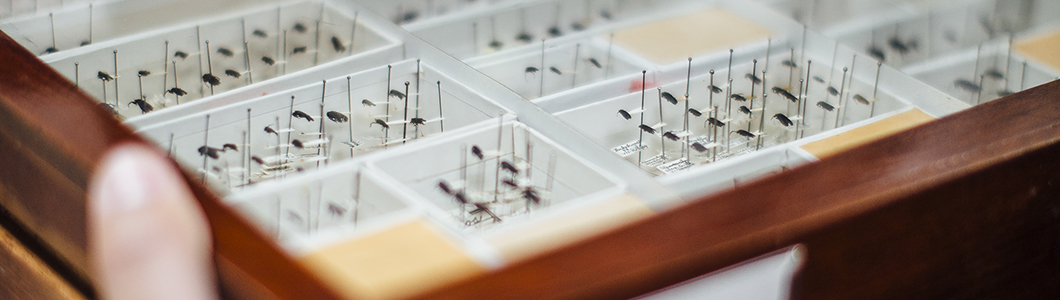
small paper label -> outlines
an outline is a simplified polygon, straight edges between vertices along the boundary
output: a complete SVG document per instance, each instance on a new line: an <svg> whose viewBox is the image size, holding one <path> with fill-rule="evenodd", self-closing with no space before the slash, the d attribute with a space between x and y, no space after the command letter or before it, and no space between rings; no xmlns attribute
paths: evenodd
<svg viewBox="0 0 1060 300"><path fill-rule="evenodd" d="M621 145L611 150L622 157L626 157L647 148L647 146L642 144L637 140Z"/></svg>
<svg viewBox="0 0 1060 300"><path fill-rule="evenodd" d="M661 154L658 155L642 161L641 163L644 165L653 166L657 166L662 164L666 162L667 158L665 155Z"/></svg>
<svg viewBox="0 0 1060 300"><path fill-rule="evenodd" d="M667 174L671 174L685 170L695 165L687 160L683 158L677 160L666 163L657 167L661 171Z"/></svg>

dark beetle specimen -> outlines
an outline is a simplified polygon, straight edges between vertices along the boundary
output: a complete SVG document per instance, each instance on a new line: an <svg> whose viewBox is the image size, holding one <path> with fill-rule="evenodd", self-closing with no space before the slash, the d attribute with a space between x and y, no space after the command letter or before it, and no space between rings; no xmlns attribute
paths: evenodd
<svg viewBox="0 0 1060 300"><path fill-rule="evenodd" d="M494 40L489 43L489 47L495 49L499 49L503 47L503 43L497 40Z"/></svg>
<svg viewBox="0 0 1060 300"><path fill-rule="evenodd" d="M966 91L975 93L980 91L981 87L977 84L971 81L963 79L957 79L954 83L957 88Z"/></svg>
<svg viewBox="0 0 1060 300"><path fill-rule="evenodd" d="M386 129L389 129L389 126L384 120L380 119L375 119L373 123L370 123L370 127L373 125L377 124L381 126Z"/></svg>
<svg viewBox="0 0 1060 300"><path fill-rule="evenodd" d="M784 60L783 62L782 60L782 65L791 68L797 68L797 64L791 60Z"/></svg>
<svg viewBox="0 0 1060 300"><path fill-rule="evenodd" d="M237 145L231 143L227 143L222 146L222 151L226 151L225 152L229 150L238 151L238 149Z"/></svg>
<svg viewBox="0 0 1060 300"><path fill-rule="evenodd" d="M1008 96L1014 94L1014 92L1007 90L1001 90L1003 91L998 91L997 93L999 97L1003 97Z"/></svg>
<svg viewBox="0 0 1060 300"><path fill-rule="evenodd" d="M58 52L60 51L56 48L54 47L50 47L46 49L44 53L49 54Z"/></svg>
<svg viewBox="0 0 1060 300"><path fill-rule="evenodd" d="M910 50L908 46L904 42L900 40L898 36L893 36L888 40L888 44L890 47L901 55L907 54Z"/></svg>
<svg viewBox="0 0 1060 300"><path fill-rule="evenodd" d="M749 73L744 76L749 79L754 83L752 84L761 84L762 82L762 80L755 75L750 73Z"/></svg>
<svg viewBox="0 0 1060 300"><path fill-rule="evenodd" d="M271 129L271 125L264 127L264 131L267 133L275 134L278 135L279 133L272 128Z"/></svg>
<svg viewBox="0 0 1060 300"><path fill-rule="evenodd" d="M697 151L698 152L705 152L708 150L705 146L700 143L696 142L689 146L692 148L692 149Z"/></svg>
<svg viewBox="0 0 1060 300"><path fill-rule="evenodd" d="M688 112L694 116L698 117L702 116L702 113L699 111L693 108L689 108Z"/></svg>
<svg viewBox="0 0 1060 300"><path fill-rule="evenodd" d="M655 134L656 132L657 131L653 128L647 125L641 124L643 125L639 125L639 128L645 132L649 133L650 134Z"/></svg>
<svg viewBox="0 0 1060 300"><path fill-rule="evenodd" d="M252 156L251 159L254 162L260 165L265 165L265 163L263 159L257 156Z"/></svg>
<svg viewBox="0 0 1060 300"><path fill-rule="evenodd" d="M188 56L189 55L185 52L181 51L177 51L174 53L174 57L180 58L182 59L186 59Z"/></svg>
<svg viewBox="0 0 1060 300"><path fill-rule="evenodd" d="M558 37L562 35L562 33L558 26L554 26L550 28L549 27L548 33L553 37Z"/></svg>
<svg viewBox="0 0 1060 300"><path fill-rule="evenodd" d="M525 43L528 43L532 41L533 40L533 36L527 32L522 32L517 35L516 39L521 41Z"/></svg>
<svg viewBox="0 0 1060 300"><path fill-rule="evenodd" d="M572 27L570 28L576 31L581 31L585 29L585 25L584 25L581 23L577 22L573 22L570 26Z"/></svg>
<svg viewBox="0 0 1060 300"><path fill-rule="evenodd" d="M794 124L787 116L781 113L778 113L773 116L773 118L778 120L781 124L782 125L786 127Z"/></svg>
<svg viewBox="0 0 1060 300"><path fill-rule="evenodd" d="M331 39L332 46L335 51L335 52L340 53L345 52L347 48L346 47L338 37L334 36Z"/></svg>
<svg viewBox="0 0 1060 300"><path fill-rule="evenodd" d="M706 122L706 124L711 124L717 127L724 127L726 124L723 122L713 117L709 117Z"/></svg>
<svg viewBox="0 0 1060 300"><path fill-rule="evenodd" d="M740 106L738 109L739 112L746 114L750 116L752 112L747 106Z"/></svg>
<svg viewBox="0 0 1060 300"><path fill-rule="evenodd" d="M326 113L326 117L330 120L337 123L345 123L349 121L349 116L348 118L345 114L335 111L330 111Z"/></svg>
<svg viewBox="0 0 1060 300"><path fill-rule="evenodd" d="M114 80L114 77L109 74L109 73L101 71L100 70L97 74L97 78L98 78L104 81L108 81Z"/></svg>
<svg viewBox="0 0 1060 300"><path fill-rule="evenodd" d="M411 124L416 125L426 125L427 120L423 118L412 118L410 121Z"/></svg>
<svg viewBox="0 0 1060 300"><path fill-rule="evenodd" d="M137 72L138 76L145 77L150 75L152 73L149 71L145 70L141 70Z"/></svg>
<svg viewBox="0 0 1060 300"><path fill-rule="evenodd" d="M453 195L453 191L449 184L445 181L443 180L438 182L438 188L442 190L445 194L449 195Z"/></svg>
<svg viewBox="0 0 1060 300"><path fill-rule="evenodd" d="M678 101L671 93L667 92L663 92L660 96L668 102L675 105L679 102Z"/></svg>
<svg viewBox="0 0 1060 300"><path fill-rule="evenodd" d="M304 24L300 23L296 23L293 27L293 30L299 33L305 33L307 30L306 26Z"/></svg>
<svg viewBox="0 0 1060 300"><path fill-rule="evenodd" d="M669 139L673 141L677 141L681 138L679 136L672 131L669 131L665 133L664 132L663 137Z"/></svg>
<svg viewBox="0 0 1060 300"><path fill-rule="evenodd" d="M707 88L711 93L718 94L722 93L723 91L720 87L713 85L709 85Z"/></svg>
<svg viewBox="0 0 1060 300"><path fill-rule="evenodd" d="M154 109L152 105L142 99L136 99L129 103L129 105L131 105L136 104L141 110L142 114L145 114L150 112Z"/></svg>
<svg viewBox="0 0 1060 300"><path fill-rule="evenodd" d="M212 86L216 86L220 85L220 79L216 76L212 74L208 73L202 76L203 82L210 84Z"/></svg>
<svg viewBox="0 0 1060 300"><path fill-rule="evenodd" d="M310 122L314 122L314 118L303 111L297 110L292 113L292 117L304 119Z"/></svg>
<svg viewBox="0 0 1060 300"><path fill-rule="evenodd" d="M222 55L226 57L231 57L235 54L231 50L223 47L219 48L218 47L217 53Z"/></svg>
<svg viewBox="0 0 1060 300"><path fill-rule="evenodd" d="M875 58L880 61L885 61L886 56L883 50L875 46L870 46L867 50L870 56L874 57Z"/></svg>
<svg viewBox="0 0 1060 300"><path fill-rule="evenodd" d="M272 66L275 64L275 60L270 57L266 56L263 56L261 59L263 62L271 66Z"/></svg>
<svg viewBox="0 0 1060 300"><path fill-rule="evenodd" d="M225 71L225 74L231 77L237 78L237 79L241 77L241 73L235 70L229 69Z"/></svg>
<svg viewBox="0 0 1060 300"><path fill-rule="evenodd" d="M778 87L774 87L772 90L773 92L782 96L790 101L794 103L798 102L798 98L785 89Z"/></svg>
<svg viewBox="0 0 1060 300"><path fill-rule="evenodd" d="M824 79L819 76L815 76L814 75L813 80L818 82L819 83L824 83L825 81Z"/></svg>
<svg viewBox="0 0 1060 300"><path fill-rule="evenodd" d="M185 90L175 87L170 89L166 92L174 94L177 96L183 96L187 95L187 92Z"/></svg>
<svg viewBox="0 0 1060 300"><path fill-rule="evenodd" d="M473 145L471 149L471 151L472 155L473 155L480 160L484 159L484 155L482 150L477 145Z"/></svg>
<svg viewBox="0 0 1060 300"><path fill-rule="evenodd" d="M413 21L418 18L418 12L416 11L408 11L401 16L401 23L407 23Z"/></svg>
<svg viewBox="0 0 1060 300"><path fill-rule="evenodd" d="M304 149L304 145L300 140L296 139L295 139L291 141L291 145L299 149Z"/></svg>
<svg viewBox="0 0 1060 300"><path fill-rule="evenodd" d="M1002 74L999 70L995 68L992 68L985 71L984 74L987 77L997 80L1004 79L1004 74Z"/></svg>
<svg viewBox="0 0 1060 300"><path fill-rule="evenodd" d="M826 102L822 101L821 101L816 104L819 108L820 108L825 110L829 112L832 112L835 108L835 107Z"/></svg>
<svg viewBox="0 0 1060 300"><path fill-rule="evenodd" d="M532 67L527 67L524 72L527 74L536 74L539 70L538 68L534 67L530 66Z"/></svg>
<svg viewBox="0 0 1060 300"><path fill-rule="evenodd" d="M589 58L588 61L590 64L599 69L600 68L602 68L602 66L600 62L594 58Z"/></svg>
<svg viewBox="0 0 1060 300"><path fill-rule="evenodd" d="M624 119L629 120L630 120L632 116L631 115L630 113L623 109L620 109L618 112Z"/></svg>
<svg viewBox="0 0 1060 300"><path fill-rule="evenodd" d="M827 89L827 91L830 95L835 96L836 96L840 93L839 92L836 88L829 86Z"/></svg>
<svg viewBox="0 0 1060 300"><path fill-rule="evenodd" d="M296 54L305 53L307 52L307 47L305 46L299 46L301 47L296 47L292 49L292 54Z"/></svg>
<svg viewBox="0 0 1060 300"><path fill-rule="evenodd" d="M870 103L870 101L863 96L859 94L855 94L853 97L856 102L863 105L869 105Z"/></svg>
<svg viewBox="0 0 1060 300"><path fill-rule="evenodd" d="M518 174L520 171L516 168L510 163L506 161L502 161L500 165L500 168L506 171L514 174Z"/></svg>
<svg viewBox="0 0 1060 300"><path fill-rule="evenodd" d="M738 134L738 135L743 136L748 138L752 138L756 137L754 134L748 131L744 130L740 129L742 130L738 130L734 132Z"/></svg>
<svg viewBox="0 0 1060 300"><path fill-rule="evenodd" d="M558 69L555 67L549 67L550 71L558 75L562 75L562 72Z"/></svg>
<svg viewBox="0 0 1060 300"><path fill-rule="evenodd" d="M366 106L373 107L377 105L371 101L367 99L365 99L360 103L364 106Z"/></svg>
<svg viewBox="0 0 1060 300"><path fill-rule="evenodd" d="M219 158L219 154L218 153L219 149L206 146L201 146L203 147L198 148L198 153L201 155L209 157L213 159L217 159Z"/></svg>
<svg viewBox="0 0 1060 300"><path fill-rule="evenodd" d="M267 38L268 36L268 34L264 31L260 29L257 29L252 32L253 35L260 38Z"/></svg>
<svg viewBox="0 0 1060 300"><path fill-rule="evenodd" d="M392 89L389 93L389 96L394 97L396 97L400 99L404 99L406 96L405 94L397 90Z"/></svg>
<svg viewBox="0 0 1060 300"><path fill-rule="evenodd" d="M522 194L523 198L536 204L540 204L541 200L537 193L534 189L530 188L525 189Z"/></svg>
<svg viewBox="0 0 1060 300"><path fill-rule="evenodd" d="M462 204L467 204L470 202L469 201L464 193L460 191L456 191L451 195L453 196L455 200Z"/></svg>
<svg viewBox="0 0 1060 300"><path fill-rule="evenodd" d="M514 189L519 187L518 183L511 179L506 179L501 182L501 183L509 187Z"/></svg>
<svg viewBox="0 0 1060 300"><path fill-rule="evenodd" d="M746 97L745 97L741 94L733 94L729 97L733 100L743 102L747 101Z"/></svg>
<svg viewBox="0 0 1060 300"><path fill-rule="evenodd" d="M612 13L610 11L606 10L601 10L599 14L601 17L607 20L611 20L613 17Z"/></svg>

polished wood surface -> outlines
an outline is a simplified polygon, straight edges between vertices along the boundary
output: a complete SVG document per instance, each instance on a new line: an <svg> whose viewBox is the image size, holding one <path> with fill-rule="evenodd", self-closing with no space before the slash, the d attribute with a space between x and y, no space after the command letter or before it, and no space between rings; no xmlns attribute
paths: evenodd
<svg viewBox="0 0 1060 300"><path fill-rule="evenodd" d="M590 240L426 295L422 299L555 299L622 298L636 296L795 244L804 244L808 256L805 265L794 284L793 299L970 299L1060 299L1060 82L1055 82L995 101L760 181L703 199Z"/></svg>
<svg viewBox="0 0 1060 300"><path fill-rule="evenodd" d="M100 107L99 103L83 92L5 34L0 34L0 111L0 196L0 202L19 223L27 227L66 263L57 270L69 278L92 282L91 273L85 251L86 244L85 221L85 191L91 172L108 149L122 143L148 143ZM278 246L195 180L189 180L189 185L202 206L211 226L219 268L222 292L231 298L256 298L271 294L283 299L338 299L335 294L298 263L281 251Z"/></svg>

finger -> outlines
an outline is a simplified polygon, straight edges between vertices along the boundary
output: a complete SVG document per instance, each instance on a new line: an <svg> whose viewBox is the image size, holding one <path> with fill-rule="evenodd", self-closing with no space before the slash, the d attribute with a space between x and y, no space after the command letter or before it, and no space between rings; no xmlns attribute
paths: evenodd
<svg viewBox="0 0 1060 300"><path fill-rule="evenodd" d="M144 146L130 144L117 147L107 155L89 183L88 207L89 252L94 265L101 295L106 299L216 299L210 239L205 219L182 177L156 151Z"/></svg>

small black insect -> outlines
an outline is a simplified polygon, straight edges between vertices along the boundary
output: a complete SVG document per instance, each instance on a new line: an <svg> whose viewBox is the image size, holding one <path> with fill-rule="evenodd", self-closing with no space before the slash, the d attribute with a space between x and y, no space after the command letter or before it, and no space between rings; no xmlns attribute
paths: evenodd
<svg viewBox="0 0 1060 300"><path fill-rule="evenodd" d="M869 105L870 103L870 101L863 96L859 94L855 94L853 97L856 102L863 105Z"/></svg>
<svg viewBox="0 0 1060 300"><path fill-rule="evenodd" d="M578 31L582 31L585 29L585 25L579 22L572 22L571 26L570 24L572 30Z"/></svg>
<svg viewBox="0 0 1060 300"><path fill-rule="evenodd" d="M304 33L307 31L307 27L303 24L301 23L297 23L293 26L293 30L299 33Z"/></svg>
<svg viewBox="0 0 1060 300"><path fill-rule="evenodd" d="M747 106L740 106L738 109L739 112L746 114L750 116L752 112Z"/></svg>
<svg viewBox="0 0 1060 300"><path fill-rule="evenodd" d="M797 64L791 60L784 60L783 62L782 60L782 65L791 68L797 68Z"/></svg>
<svg viewBox="0 0 1060 300"><path fill-rule="evenodd" d="M380 119L375 119L369 126L371 127L372 125L377 124L381 126L386 129L389 129L389 126L384 120Z"/></svg>
<svg viewBox="0 0 1060 300"><path fill-rule="evenodd" d="M966 91L974 93L980 91L981 87L977 84L969 80L961 79L957 79L954 83L957 88Z"/></svg>
<svg viewBox="0 0 1060 300"><path fill-rule="evenodd" d="M377 105L371 101L367 99L365 99L361 102L363 106L366 106L373 107Z"/></svg>
<svg viewBox="0 0 1060 300"><path fill-rule="evenodd" d="M174 57L175 57L183 59L187 59L188 55L189 56L186 52L181 51L177 51L174 53Z"/></svg>
<svg viewBox="0 0 1060 300"><path fill-rule="evenodd" d="M621 110L618 110L619 115L623 117L624 119L629 120L630 120L632 116L631 115L630 113L623 109L619 109Z"/></svg>
<svg viewBox="0 0 1060 300"><path fill-rule="evenodd" d="M412 118L410 121L411 124L416 125L426 125L427 120L423 118Z"/></svg>
<svg viewBox="0 0 1060 300"><path fill-rule="evenodd" d="M257 156L252 156L251 159L254 162L260 165L264 165L265 163L265 161L261 158Z"/></svg>
<svg viewBox="0 0 1060 300"><path fill-rule="evenodd" d="M520 171L516 168L510 163L506 161L502 161L500 164L500 168L506 171L514 174L518 174Z"/></svg>
<svg viewBox="0 0 1060 300"><path fill-rule="evenodd" d="M723 91L720 87L713 85L709 85L707 88L711 93L718 94L722 93Z"/></svg>
<svg viewBox="0 0 1060 300"><path fill-rule="evenodd" d="M340 53L345 52L347 48L337 36L332 36L331 41L332 45L335 52Z"/></svg>
<svg viewBox="0 0 1060 300"><path fill-rule="evenodd" d="M237 71L230 69L229 69L225 71L225 74L232 77L237 78L237 79L241 77L241 73Z"/></svg>
<svg viewBox="0 0 1060 300"><path fill-rule="evenodd" d="M660 96L668 102L675 105L678 104L678 101L671 93L667 92L662 92Z"/></svg>
<svg viewBox="0 0 1060 300"><path fill-rule="evenodd" d="M268 36L268 35L265 31L260 29L256 29L251 33L255 36L261 38L267 38Z"/></svg>
<svg viewBox="0 0 1060 300"><path fill-rule="evenodd" d="M723 122L713 117L709 117L705 123L707 124L711 124L717 127L724 127L726 124Z"/></svg>
<svg viewBox="0 0 1060 300"><path fill-rule="evenodd" d="M705 152L708 150L705 146L698 142L694 143L691 146L692 149L697 151L698 152Z"/></svg>
<svg viewBox="0 0 1060 300"><path fill-rule="evenodd" d="M747 101L746 97L745 97L741 94L733 94L729 97L733 100L743 102Z"/></svg>
<svg viewBox="0 0 1060 300"><path fill-rule="evenodd" d="M816 104L819 108L820 108L825 110L829 112L832 112L835 108L835 107L826 102L822 101L821 101Z"/></svg>
<svg viewBox="0 0 1060 300"><path fill-rule="evenodd" d="M201 146L203 147L198 148L198 152L200 155L209 157L213 159L219 159L219 155L218 153L219 149L206 146Z"/></svg>
<svg viewBox="0 0 1060 300"><path fill-rule="evenodd" d="M511 179L506 179L502 181L503 184L509 187L514 189L519 187L518 183Z"/></svg>
<svg viewBox="0 0 1060 300"><path fill-rule="evenodd" d="M443 181L439 181L437 185L439 189L443 191L444 193L448 195L452 195L453 191L449 184L446 181L442 180Z"/></svg>
<svg viewBox="0 0 1060 300"><path fill-rule="evenodd" d="M345 114L335 111L330 111L326 113L326 117L330 120L337 123L345 123L349 121L349 116L348 118Z"/></svg>
<svg viewBox="0 0 1060 300"><path fill-rule="evenodd" d="M143 77L149 76L152 73L149 71L145 70L141 70L137 72L138 76Z"/></svg>
<svg viewBox="0 0 1060 300"><path fill-rule="evenodd" d="M272 66L275 64L275 60L270 57L266 56L263 56L261 59L263 62L271 66Z"/></svg>
<svg viewBox="0 0 1060 300"><path fill-rule="evenodd" d="M56 48L54 47L50 47L46 49L44 53L49 54L58 52L60 51Z"/></svg>
<svg viewBox="0 0 1060 300"><path fill-rule="evenodd" d="M557 25L552 27L547 30L551 37L558 37L562 35L562 32Z"/></svg>
<svg viewBox="0 0 1060 300"><path fill-rule="evenodd" d="M562 75L562 73L558 68L554 67L549 67L550 71L558 75Z"/></svg>
<svg viewBox="0 0 1060 300"><path fill-rule="evenodd" d="M815 76L814 75L813 80L819 83L824 83L825 81L824 79L819 76Z"/></svg>
<svg viewBox="0 0 1060 300"><path fill-rule="evenodd" d="M277 135L280 134L272 128L271 129L271 125L265 127L264 130L267 133L269 133Z"/></svg>
<svg viewBox="0 0 1060 300"><path fill-rule="evenodd" d="M762 82L762 80L755 75L751 73L748 73L744 76L753 82L753 84L761 84Z"/></svg>
<svg viewBox="0 0 1060 300"><path fill-rule="evenodd" d="M530 66L531 67L527 67L524 72L526 73L524 74L536 74L539 70L538 68Z"/></svg>
<svg viewBox="0 0 1060 300"><path fill-rule="evenodd" d="M900 40L898 36L893 36L888 40L888 44L890 47L901 55L907 54L910 50L908 46L904 42Z"/></svg>
<svg viewBox="0 0 1060 300"><path fill-rule="evenodd" d="M106 82L108 82L114 80L114 77L112 76L108 73L103 71L99 71L97 74L97 78L98 78Z"/></svg>
<svg viewBox="0 0 1060 300"><path fill-rule="evenodd" d="M489 43L489 47L494 49L497 50L498 50L503 47L503 43L498 40L494 40Z"/></svg>
<svg viewBox="0 0 1060 300"><path fill-rule="evenodd" d="M142 114L145 114L150 112L154 109L152 105L142 99L136 99L131 102L127 105L131 105L136 104L141 110Z"/></svg>
<svg viewBox="0 0 1060 300"><path fill-rule="evenodd" d="M669 139L673 141L678 141L680 138L677 134L672 131L668 131L663 134L663 137Z"/></svg>
<svg viewBox="0 0 1060 300"><path fill-rule="evenodd" d="M886 56L883 50L873 45L874 46L870 46L867 50L870 56L874 57L875 58L880 61L885 61Z"/></svg>
<svg viewBox="0 0 1060 300"><path fill-rule="evenodd" d="M782 96L794 103L798 102L798 98L785 89L778 87L774 87L772 90L773 92Z"/></svg>
<svg viewBox="0 0 1060 300"><path fill-rule="evenodd" d="M291 145L299 149L304 149L304 145L305 146L300 140L296 139L295 139L291 141Z"/></svg>
<svg viewBox="0 0 1060 300"><path fill-rule="evenodd" d="M307 120L305 121L313 122L314 118L306 113L300 110L297 110L292 113L292 117L299 118Z"/></svg>
<svg viewBox="0 0 1060 300"><path fill-rule="evenodd" d="M997 93L999 97L1003 97L1008 96L1014 94L1014 92L1007 90L1000 90L1002 91L998 91Z"/></svg>
<svg viewBox="0 0 1060 300"><path fill-rule="evenodd" d="M333 215L337 216L341 216L345 214L346 213L346 209L339 206L333 203L329 203L328 206L328 211Z"/></svg>
<svg viewBox="0 0 1060 300"><path fill-rule="evenodd" d="M471 151L472 155L473 155L480 160L484 159L484 155L482 150L477 145L473 145L471 149Z"/></svg>
<svg viewBox="0 0 1060 300"><path fill-rule="evenodd" d="M292 55L295 54L306 53L307 51L307 47L305 46L299 46L301 47L296 47L292 49Z"/></svg>
<svg viewBox="0 0 1060 300"><path fill-rule="evenodd" d="M826 90L828 94L832 95L833 96L837 96L839 93L839 91L835 88L831 86L829 86Z"/></svg>
<svg viewBox="0 0 1060 300"><path fill-rule="evenodd" d="M794 124L787 116L781 113L778 113L773 116L773 118L778 120L781 124L782 125L786 127Z"/></svg>
<svg viewBox="0 0 1060 300"><path fill-rule="evenodd" d="M999 71L999 70L995 68L991 68L983 72L985 76L993 79L998 80L1004 79L1004 74Z"/></svg>
<svg viewBox="0 0 1060 300"><path fill-rule="evenodd" d="M222 151L226 151L225 152L229 150L238 151L238 149L237 145L231 143L227 143L222 146Z"/></svg>
<svg viewBox="0 0 1060 300"><path fill-rule="evenodd" d="M467 204L470 202L469 201L466 196L462 191L457 191L452 194L455 200L462 204Z"/></svg>
<svg viewBox="0 0 1060 300"><path fill-rule="evenodd" d="M226 57L231 57L235 54L231 50L223 47L219 47L221 48L218 48L217 53L222 55Z"/></svg>
<svg viewBox="0 0 1060 300"><path fill-rule="evenodd" d="M741 136L749 138L753 138L757 136L756 135L748 131L744 130L741 129L734 132Z"/></svg>
<svg viewBox="0 0 1060 300"><path fill-rule="evenodd" d="M183 96L187 95L187 92L185 90L175 87L170 89L166 92L174 94L177 96Z"/></svg>
<svg viewBox="0 0 1060 300"><path fill-rule="evenodd" d="M535 189L530 188L525 189L522 194L523 198L536 204L540 203L541 202L540 198Z"/></svg>
<svg viewBox="0 0 1060 300"><path fill-rule="evenodd" d="M702 113L696 109L694 108L689 108L688 112L693 115L693 116L698 117L702 116Z"/></svg>
<svg viewBox="0 0 1060 300"><path fill-rule="evenodd" d="M647 125L641 124L643 125L639 125L639 128L645 132L649 133L654 135L656 132L657 131L653 128Z"/></svg>
<svg viewBox="0 0 1060 300"><path fill-rule="evenodd" d="M212 74L208 73L202 76L203 82L210 84L212 86L216 86L220 85L220 79L216 76Z"/></svg>
<svg viewBox="0 0 1060 300"><path fill-rule="evenodd" d="M600 14L601 17L607 20L611 20L613 17L612 13L610 11L606 10L601 10L599 14Z"/></svg>
<svg viewBox="0 0 1060 300"><path fill-rule="evenodd" d="M91 41L85 40L80 43L80 46L86 46L91 44Z"/></svg>
<svg viewBox="0 0 1060 300"><path fill-rule="evenodd" d="M528 43L532 41L533 40L533 36L529 33L524 31L524 32L519 33L516 38L516 39L521 41L525 43Z"/></svg>
<svg viewBox="0 0 1060 300"><path fill-rule="evenodd" d="M418 18L418 12L416 11L408 11L401 16L401 19L402 23L408 23Z"/></svg>
<svg viewBox="0 0 1060 300"><path fill-rule="evenodd" d="M392 89L391 91L390 89L389 96L392 97L396 97L400 99L404 99L406 96L405 94L397 90Z"/></svg>
<svg viewBox="0 0 1060 300"><path fill-rule="evenodd" d="M589 58L588 61L590 64L599 69L600 68L602 68L602 66L600 62L594 58Z"/></svg>

